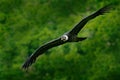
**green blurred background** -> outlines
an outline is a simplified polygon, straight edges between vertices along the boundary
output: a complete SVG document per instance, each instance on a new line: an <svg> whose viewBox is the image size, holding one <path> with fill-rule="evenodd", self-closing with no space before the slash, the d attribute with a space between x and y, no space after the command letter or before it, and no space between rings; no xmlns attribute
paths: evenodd
<svg viewBox="0 0 120 80"><path fill-rule="evenodd" d="M88 37L88 39L82 42L76 43L65 44L61 46L56 47L49 50L39 57L35 64L32 65L27 72L21 69L23 63L30 54L39 46L51 40L60 36L65 32L73 28L73 26L77 23L84 17L88 15L102 7L110 3L114 3L115 2L119 3L119 0L0 0L0 80L57 80L120 80L120 19L120 5L114 4L115 8L111 12L104 15L96 18L88 22L86 26L82 30L79 34L79 36Z"/></svg>

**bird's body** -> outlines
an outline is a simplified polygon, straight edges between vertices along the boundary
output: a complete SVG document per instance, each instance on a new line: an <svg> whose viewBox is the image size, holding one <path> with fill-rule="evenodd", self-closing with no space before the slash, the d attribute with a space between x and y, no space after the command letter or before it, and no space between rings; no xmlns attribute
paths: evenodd
<svg viewBox="0 0 120 80"><path fill-rule="evenodd" d="M41 46L34 52L33 53L26 61L23 65L22 67L25 69L27 69L31 64L35 62L37 57L42 54L49 49L63 44L70 42L78 42L86 39L86 37L81 37L83 38L77 37L77 35L79 32L89 20L93 19L98 16L101 15L102 15L107 12L108 12L108 11L110 7L109 5L106 6L100 9L94 13L88 16L83 19L71 30L64 34L60 37L45 44Z"/></svg>

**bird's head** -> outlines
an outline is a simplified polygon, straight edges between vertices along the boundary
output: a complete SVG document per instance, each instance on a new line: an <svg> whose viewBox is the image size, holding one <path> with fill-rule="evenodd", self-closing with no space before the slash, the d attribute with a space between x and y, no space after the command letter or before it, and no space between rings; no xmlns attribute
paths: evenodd
<svg viewBox="0 0 120 80"><path fill-rule="evenodd" d="M61 38L62 41L67 41L68 40L68 36L66 35L62 35Z"/></svg>

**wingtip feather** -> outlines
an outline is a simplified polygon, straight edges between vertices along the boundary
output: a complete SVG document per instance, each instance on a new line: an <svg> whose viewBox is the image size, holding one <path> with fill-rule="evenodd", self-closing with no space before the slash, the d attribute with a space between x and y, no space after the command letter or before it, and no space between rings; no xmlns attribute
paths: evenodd
<svg viewBox="0 0 120 80"><path fill-rule="evenodd" d="M97 11L98 14L103 15L105 13L111 12L110 11L112 8L111 4L109 4L105 6Z"/></svg>
<svg viewBox="0 0 120 80"><path fill-rule="evenodd" d="M35 59L31 57L29 57L22 66L22 69L28 69L29 67L30 66L34 63L36 59Z"/></svg>

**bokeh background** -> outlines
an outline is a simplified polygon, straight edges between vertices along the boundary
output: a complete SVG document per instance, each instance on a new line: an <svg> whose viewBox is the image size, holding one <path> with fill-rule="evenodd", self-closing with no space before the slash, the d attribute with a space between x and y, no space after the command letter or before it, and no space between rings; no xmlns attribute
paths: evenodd
<svg viewBox="0 0 120 80"><path fill-rule="evenodd" d="M47 42L60 36L65 32L72 29L74 25L78 23L82 18L88 15L102 7L110 3L119 3L119 0L0 0L0 80L57 80L120 80L120 19L120 4L113 4L114 8L110 13L98 17L88 22L86 26L81 31L78 36L87 37L89 38L83 42L75 43L70 43L59 46L51 49L47 51L37 59L36 63L31 66L27 72L21 69L23 63L34 51L39 46Z"/></svg>

